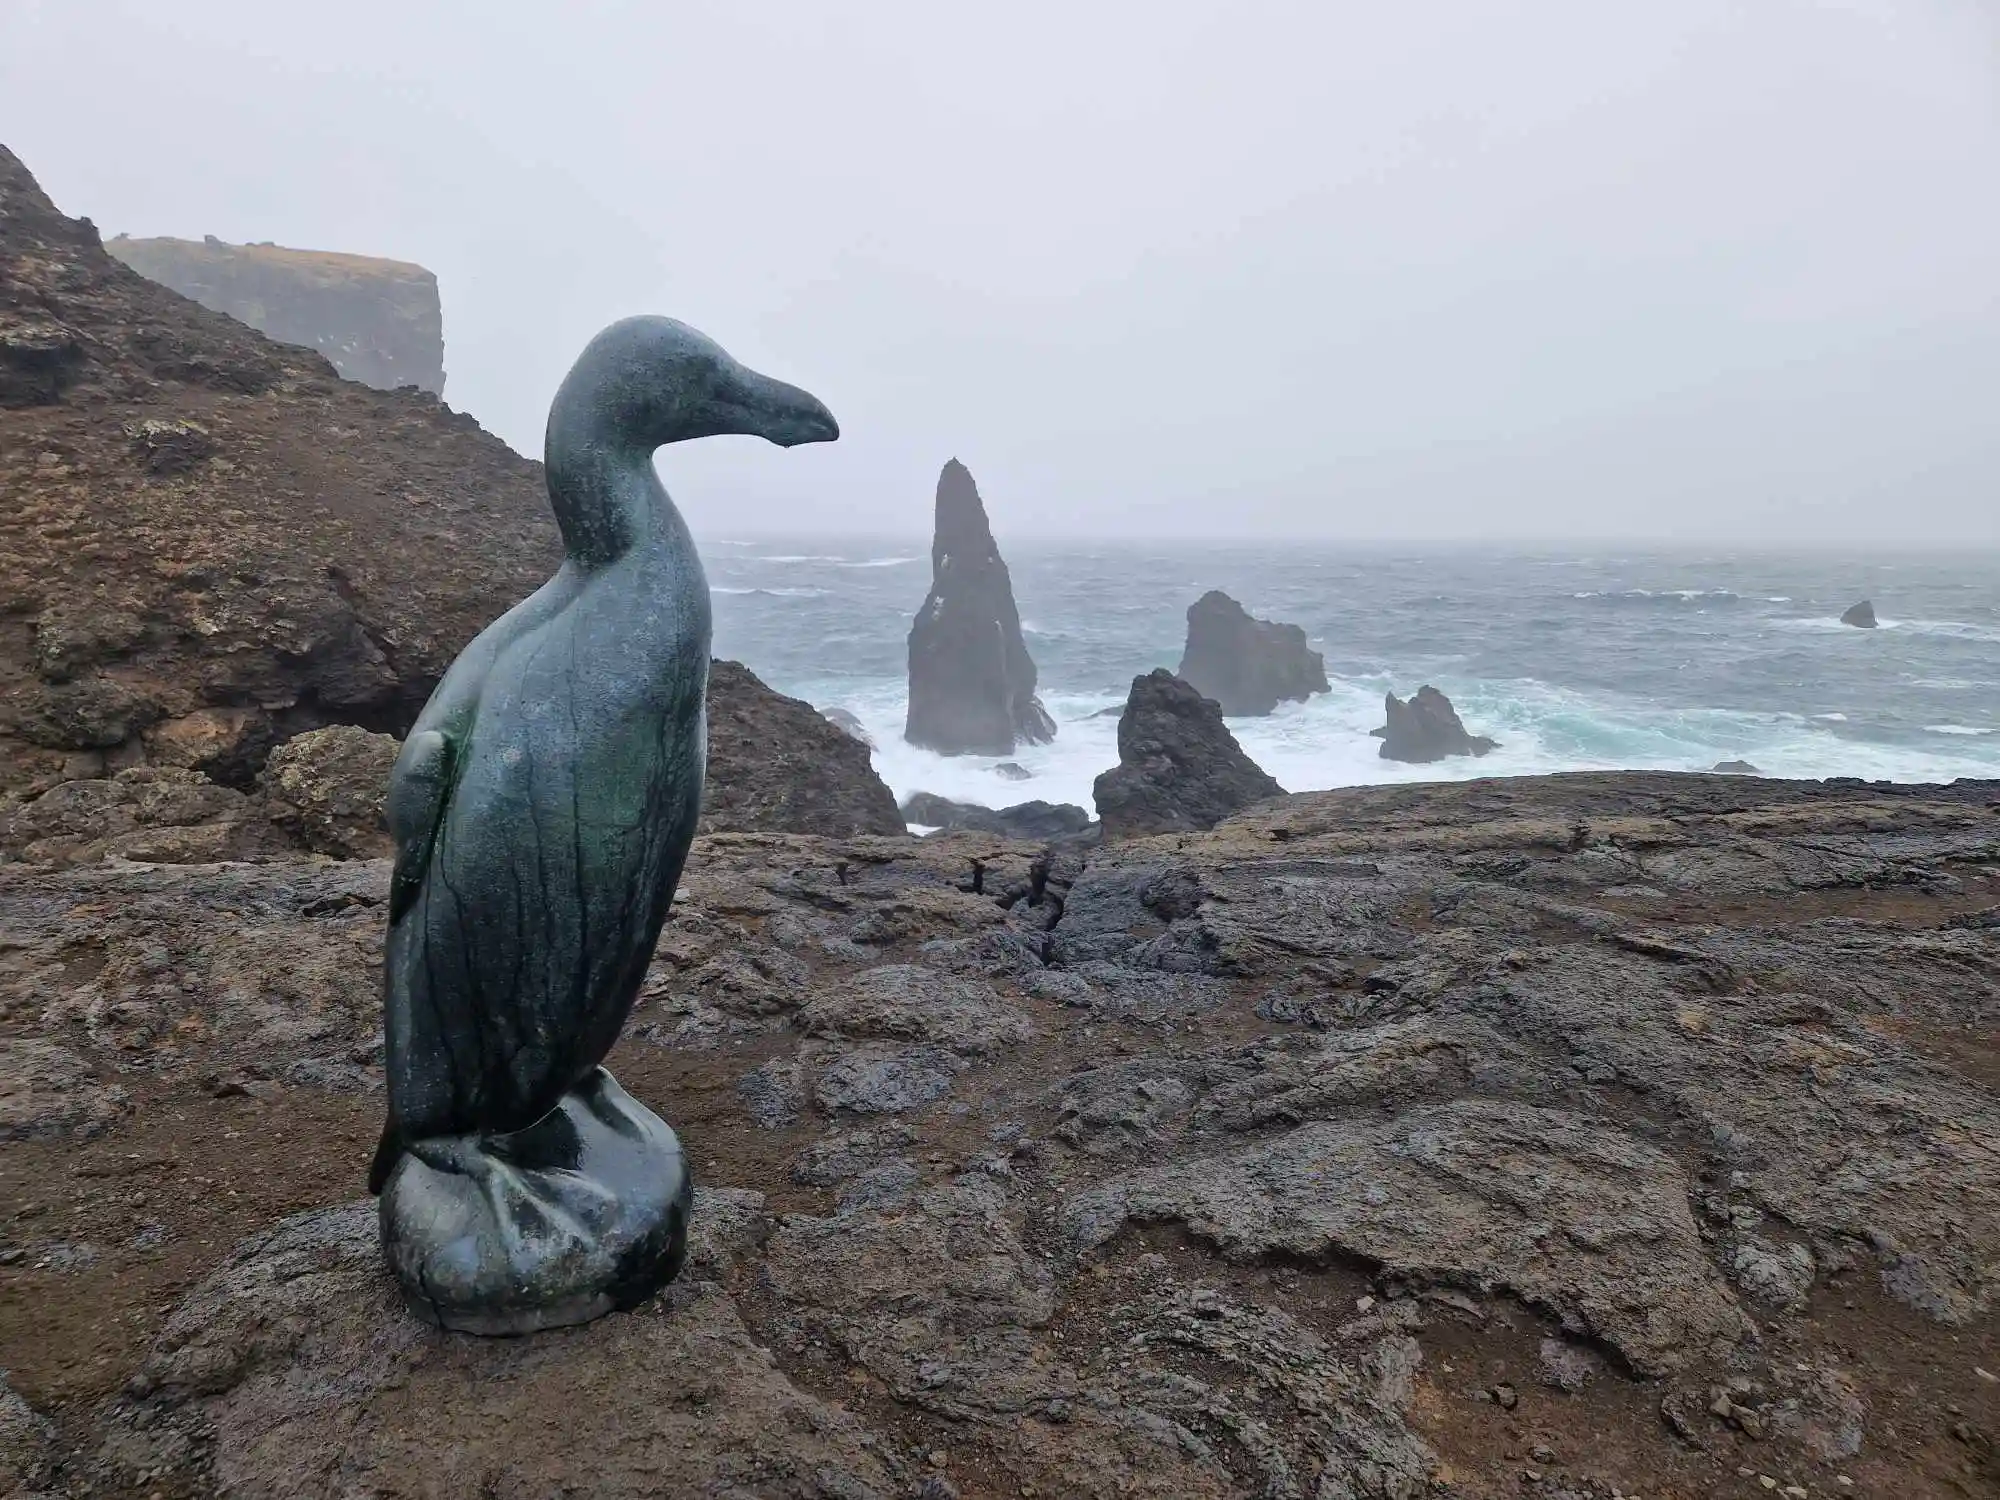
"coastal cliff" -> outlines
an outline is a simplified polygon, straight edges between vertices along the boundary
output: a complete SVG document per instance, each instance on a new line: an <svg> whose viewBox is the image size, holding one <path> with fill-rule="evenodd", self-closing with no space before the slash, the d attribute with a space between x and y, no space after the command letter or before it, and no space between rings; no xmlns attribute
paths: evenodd
<svg viewBox="0 0 2000 1500"><path fill-rule="evenodd" d="M235 245L215 239L133 238L121 235L105 243L106 251L145 277L280 341L323 354L343 378L386 391L409 385L441 397L445 382L442 312L437 278L422 266L378 257L259 244Z"/></svg>

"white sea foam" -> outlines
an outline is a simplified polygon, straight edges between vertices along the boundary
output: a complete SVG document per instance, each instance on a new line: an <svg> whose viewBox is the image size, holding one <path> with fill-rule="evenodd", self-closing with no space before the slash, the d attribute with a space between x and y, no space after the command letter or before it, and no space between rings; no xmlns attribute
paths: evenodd
<svg viewBox="0 0 2000 1500"><path fill-rule="evenodd" d="M2000 733L1996 730L1951 724L1934 724L1922 726L1927 732L1957 736L1984 736Z"/></svg>
<svg viewBox="0 0 2000 1500"><path fill-rule="evenodd" d="M892 556L853 560L840 560L836 565L845 568L868 569L901 566L924 561L920 556Z"/></svg>
<svg viewBox="0 0 2000 1500"><path fill-rule="evenodd" d="M1416 766L1383 760L1370 730L1382 723L1382 692L1392 684L1387 677L1332 678L1332 692L1281 707L1268 717L1227 721L1245 751L1289 791L1586 770L1643 769L1705 771L1721 760L1748 759L1769 776L1947 782L1962 776L2000 776L2000 733L1960 735L1966 754L1950 754L1836 736L1803 716L1723 710L1677 710L1566 689L1529 679L1498 682L1439 681L1471 730L1500 740L1500 748L1485 756ZM901 682L846 680L807 684L798 691L820 706L841 706L856 714L875 742L874 765L900 801L919 790L995 807L1037 798L1092 807L1095 777L1117 763L1117 718L1092 716L1122 701L1112 693L1055 693L1043 700L1060 727L1054 743L1020 747L1010 756L943 757L901 740L906 703ZM1009 759L1030 773L1024 782L1001 779L993 767Z"/></svg>
<svg viewBox="0 0 2000 1500"><path fill-rule="evenodd" d="M733 586L710 584L711 594L746 596L758 596L780 598L801 598L826 596L828 590L818 587L803 586L799 587L767 587Z"/></svg>

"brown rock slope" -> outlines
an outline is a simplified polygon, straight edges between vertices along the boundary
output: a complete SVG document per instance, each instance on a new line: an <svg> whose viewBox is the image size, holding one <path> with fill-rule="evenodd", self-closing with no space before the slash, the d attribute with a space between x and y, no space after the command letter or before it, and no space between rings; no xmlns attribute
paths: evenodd
<svg viewBox="0 0 2000 1500"><path fill-rule="evenodd" d="M2000 1419L2000 784L1901 788L1632 773L1376 789L1280 798L1207 831L1055 851L964 833L928 839L702 838L614 1071L682 1130L700 1186L695 1255L683 1282L636 1313L520 1343L481 1343L422 1330L396 1308L358 1189L381 1110L376 985L387 871L380 862L0 873L0 1369L0 1473L44 1494L1022 1496L1953 1496L1993 1494Z"/></svg>
<svg viewBox="0 0 2000 1500"><path fill-rule="evenodd" d="M401 733L459 647L497 613L544 581L560 554L537 466L420 392L378 392L343 380L316 354L273 342L142 277L105 253L94 227L58 213L18 159L0 147L0 720L0 791L144 763L195 768L247 788L272 743L331 722Z"/></svg>

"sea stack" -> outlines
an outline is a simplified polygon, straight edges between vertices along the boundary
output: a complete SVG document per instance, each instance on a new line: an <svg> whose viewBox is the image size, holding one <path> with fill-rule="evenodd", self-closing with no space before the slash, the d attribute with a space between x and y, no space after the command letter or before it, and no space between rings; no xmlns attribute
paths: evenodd
<svg viewBox="0 0 2000 1500"><path fill-rule="evenodd" d="M1448 697L1431 685L1423 685L1407 703L1390 693L1385 696L1386 725L1370 732L1382 740L1380 758L1415 763L1427 763L1458 755L1482 756L1498 746L1493 739L1468 733Z"/></svg>
<svg viewBox="0 0 2000 1500"><path fill-rule="evenodd" d="M1096 778L1093 795L1106 838L1204 830L1252 803L1284 794L1284 789L1249 758L1224 724L1221 707L1163 668L1135 678L1118 730L1119 765Z"/></svg>
<svg viewBox="0 0 2000 1500"><path fill-rule="evenodd" d="M1026 650L1008 570L998 551L972 474L955 457L943 466L936 493L932 586L909 634L909 704L905 738L910 743L946 754L1006 755L1020 744L1043 744L1055 738L1055 725L1035 695L1036 669Z"/></svg>
<svg viewBox="0 0 2000 1500"><path fill-rule="evenodd" d="M1251 616L1242 605L1222 591L1210 590L1187 610L1188 634L1178 675L1205 697L1217 702L1225 716L1268 716L1281 701L1300 701L1329 689L1321 654L1310 650L1304 630L1297 625L1262 621Z"/></svg>
<svg viewBox="0 0 2000 1500"><path fill-rule="evenodd" d="M1840 616L1840 623L1857 628L1873 629L1878 627L1878 621L1870 600L1864 599L1853 605Z"/></svg>

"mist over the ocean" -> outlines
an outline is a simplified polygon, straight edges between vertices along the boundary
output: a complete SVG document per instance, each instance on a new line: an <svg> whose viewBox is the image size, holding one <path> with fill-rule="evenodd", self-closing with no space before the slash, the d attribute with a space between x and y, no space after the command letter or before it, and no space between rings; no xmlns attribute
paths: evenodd
<svg viewBox="0 0 2000 1500"><path fill-rule="evenodd" d="M1748 760L1768 775L1928 781L2000 776L2000 553L1947 556L1603 549L1566 553L1463 546L1037 544L1002 538L1045 703L1061 727L1056 742L1012 755L1032 779L1013 783L993 775L997 757L940 757L902 743L907 631L929 581L928 543L911 540L758 542L711 536L702 543L715 598L717 654L742 660L782 691L857 713L876 740L875 765L900 798L921 789L995 805L1037 797L1091 806L1091 780L1117 761L1114 718L1090 716L1123 700L1134 673L1179 663L1187 605L1209 587L1225 589L1258 616L1301 624L1325 659L1333 692L1230 727L1251 755L1289 789L1613 767L1706 770L1720 760ZM1381 760L1368 730L1380 724L1385 689L1405 695L1427 681L1446 691L1471 729L1502 741L1493 755L1416 767ZM1864 595L1873 598L1882 624L1873 632L1838 624L1839 613Z"/></svg>

